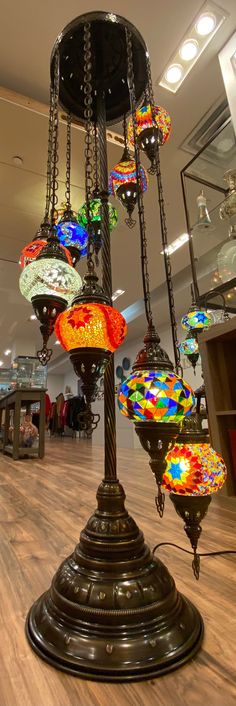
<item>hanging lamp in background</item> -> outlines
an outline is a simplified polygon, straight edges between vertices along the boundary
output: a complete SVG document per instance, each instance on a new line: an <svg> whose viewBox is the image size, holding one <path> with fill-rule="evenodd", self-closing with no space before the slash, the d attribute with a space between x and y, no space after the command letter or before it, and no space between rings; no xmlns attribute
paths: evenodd
<svg viewBox="0 0 236 706"><path fill-rule="evenodd" d="M164 108L155 105L151 106L149 103L136 110L136 133L139 143L140 149L144 151L146 155L150 160L151 164L148 170L148 174L155 174L156 172L154 161L155 161L156 145L163 145L169 139L171 128L171 121L170 116ZM134 147L133 128L132 117L128 124L128 142L130 146Z"/></svg>
<svg viewBox="0 0 236 706"><path fill-rule="evenodd" d="M109 182L109 193L118 198L128 214L128 216L125 220L125 222L130 228L134 227L136 222L132 217L134 209L137 203L138 195L138 189L136 167L136 163L129 153L127 142L127 129L126 116L124 116L123 126L124 134L124 143L125 145L122 157L119 163L114 167L110 173ZM143 193L147 190L148 179L146 171L140 164L139 167L139 172L140 178L139 183Z"/></svg>
<svg viewBox="0 0 236 706"><path fill-rule="evenodd" d="M212 223L207 206L207 200L202 189L196 200L198 216L196 224L194 225L193 232L198 232L211 231L215 230L215 226Z"/></svg>

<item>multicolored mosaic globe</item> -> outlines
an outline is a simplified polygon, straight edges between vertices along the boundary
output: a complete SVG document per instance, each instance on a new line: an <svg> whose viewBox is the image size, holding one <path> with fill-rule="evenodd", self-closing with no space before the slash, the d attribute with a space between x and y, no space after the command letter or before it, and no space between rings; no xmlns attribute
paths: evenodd
<svg viewBox="0 0 236 706"><path fill-rule="evenodd" d="M118 405L121 412L123 414L133 421L158 422L181 422L184 417L189 414L195 402L194 394L190 386L181 378L173 373L168 371L135 371L123 382L120 388L118 399Z"/></svg>
<svg viewBox="0 0 236 706"><path fill-rule="evenodd" d="M216 492L222 487L226 479L227 474L227 470L224 462L220 455L213 449L209 443L189 444L180 444L176 443L168 452L166 458L166 469L163 476L163 488L167 491L182 495L204 495Z"/></svg>
<svg viewBox="0 0 236 706"><path fill-rule="evenodd" d="M87 248L88 234L85 229L75 220L65 220L62 218L56 226L56 232L58 237L61 244L67 247L73 246L77 248L80 252L81 257L85 256L87 252Z"/></svg>
<svg viewBox="0 0 236 706"><path fill-rule="evenodd" d="M101 198L96 198L90 201L90 205L91 223L101 221ZM117 211L110 202L108 202L109 216L109 228L111 232L117 224L118 220L118 215ZM86 229L88 225L87 212L87 205L85 202L79 210L78 215L78 221L81 226Z"/></svg>
<svg viewBox="0 0 236 706"><path fill-rule="evenodd" d="M209 328L214 322L213 317L210 313L203 309L190 310L186 315L184 315L181 321L182 328L185 330L194 329L199 329L197 330L205 329Z"/></svg>
<svg viewBox="0 0 236 706"><path fill-rule="evenodd" d="M198 341L194 338L192 337L188 337L190 338L187 338L178 345L180 353L187 355L190 355L198 353L199 351Z"/></svg>
<svg viewBox="0 0 236 706"><path fill-rule="evenodd" d="M146 129L152 128L154 124L158 127L162 134L162 145L168 140L170 134L171 128L171 120L170 116L166 110L160 106L153 106L153 114L152 112L150 104L142 107L136 111L137 129L137 137ZM131 118L128 124L128 141L131 146L135 145L134 144L133 131L133 123Z"/></svg>
<svg viewBox="0 0 236 706"><path fill-rule="evenodd" d="M127 160L121 160L114 168L110 173L109 182L109 193L115 195L120 186L131 183L137 184L137 178L136 165L133 159ZM148 177L145 169L141 166L140 168L141 186L143 193L147 190L148 181Z"/></svg>

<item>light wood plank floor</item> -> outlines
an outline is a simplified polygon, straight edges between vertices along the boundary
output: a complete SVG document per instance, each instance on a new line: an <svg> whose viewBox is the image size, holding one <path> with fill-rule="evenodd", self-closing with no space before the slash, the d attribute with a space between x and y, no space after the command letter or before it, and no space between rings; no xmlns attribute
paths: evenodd
<svg viewBox="0 0 236 706"><path fill-rule="evenodd" d="M0 567L1 596L0 605L0 650L1 654L0 675L0 706L203 706L235 706L236 690L235 646L236 642L236 556L202 559L201 581L196 582L191 571L191 557L171 548L161 548L159 555L167 564L179 587L198 607L203 616L205 624L205 637L202 649L194 660L177 671L156 680L132 684L100 684L81 680L56 671L39 659L32 651L25 638L24 623L28 609L41 592L48 588L53 574L59 563L72 550L82 528L95 505L95 492L103 473L102 451L84 440L48 440L45 459L14 462L11 458L0 455L0 490L1 496L0 535L1 546ZM126 489L126 503L132 514L145 533L146 539L152 547L159 541L174 541L189 548L181 523L167 499L163 521L158 519L154 503L155 485L145 452L119 450L119 476ZM221 548L236 548L235 526L236 510L236 498L220 498L212 501L207 517L203 524L203 533L200 545L201 552Z"/></svg>

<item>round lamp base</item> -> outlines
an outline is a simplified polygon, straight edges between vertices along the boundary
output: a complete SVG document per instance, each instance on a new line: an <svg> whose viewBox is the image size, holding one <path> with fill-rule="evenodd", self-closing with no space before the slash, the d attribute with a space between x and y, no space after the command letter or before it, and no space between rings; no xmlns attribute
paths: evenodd
<svg viewBox="0 0 236 706"><path fill-rule="evenodd" d="M28 640L39 656L55 667L74 675L99 681L128 681L145 679L163 674L180 666L194 656L201 644L203 636L203 622L198 610L183 596L177 591L173 580L164 564L153 556L144 542L143 536L136 524L124 507L124 491L118 481L103 481L98 490L98 508L89 520L72 555L65 560L59 568L52 582L51 588L39 598L29 611L26 628Z"/></svg>

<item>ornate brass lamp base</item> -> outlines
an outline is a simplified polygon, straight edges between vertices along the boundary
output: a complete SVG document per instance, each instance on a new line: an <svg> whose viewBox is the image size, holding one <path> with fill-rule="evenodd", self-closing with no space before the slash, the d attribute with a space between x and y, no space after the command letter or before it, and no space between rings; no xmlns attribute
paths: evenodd
<svg viewBox="0 0 236 706"><path fill-rule="evenodd" d="M76 547L74 553L61 564L52 582L51 588L37 600L29 612L26 629L30 644L40 656L55 667L75 675L101 681L128 681L148 678L160 675L176 668L191 658L200 647L203 635L203 621L197 609L177 591L173 580L163 563L154 557L144 542L143 535L124 507L125 493L119 481L103 481L99 486L97 495L98 507L81 533L80 542Z"/></svg>

